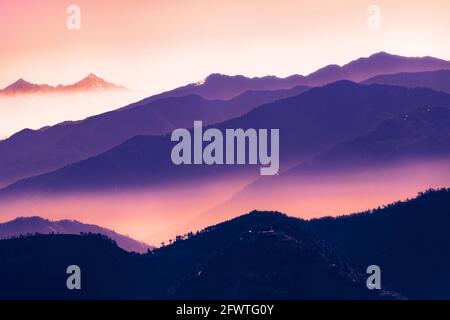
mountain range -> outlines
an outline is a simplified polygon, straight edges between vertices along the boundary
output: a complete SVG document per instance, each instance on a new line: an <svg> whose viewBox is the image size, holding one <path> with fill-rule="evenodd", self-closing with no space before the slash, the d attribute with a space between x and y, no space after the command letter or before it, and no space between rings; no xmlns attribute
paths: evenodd
<svg viewBox="0 0 450 320"><path fill-rule="evenodd" d="M132 252L144 253L152 249L152 247L142 242L137 241L127 236L122 235L111 230L95 225L82 223L75 220L68 220L52 221L38 217L21 217L4 223L0 223L0 239L5 239L22 236L37 234L72 234L76 235L89 233L96 234L101 234L110 238L116 242L118 246L127 251Z"/></svg>
<svg viewBox="0 0 450 320"><path fill-rule="evenodd" d="M450 62L432 57L405 57L384 52L380 52L370 56L357 59L341 66L337 65L329 65L322 68L305 76L299 75L294 75L284 78L280 78L273 76L258 77L250 78L239 75L235 76L230 76L219 74L213 74L207 77L202 81L184 86L162 94L162 96L182 96L192 94L197 94L207 99L229 99L246 91L251 90L275 90L291 88L295 86L307 86L311 87L320 86L341 80L349 80L355 82L363 81L378 75L393 74L403 72L415 72L445 70L450 70Z"/></svg>
<svg viewBox="0 0 450 320"><path fill-rule="evenodd" d="M51 217L78 217L77 209L85 211L91 221L102 221L105 214L114 216L117 225L134 232L173 236L175 230L196 230L213 223L205 229L178 236L170 244L155 248L109 229L73 220L53 221L38 217L22 217L0 224L0 298L9 299L409 299L450 299L450 244L446 229L449 225L450 189L428 190L416 198L353 214L346 214L388 202L433 186L448 186L450 176L443 170L450 157L450 61L429 57L406 57L381 52L341 65L328 65L308 75L249 77L215 73L198 82L154 95L125 106L77 121L67 121L35 130L24 129L0 142L0 212L9 217L33 214ZM280 129L280 168L278 176L259 176L260 165L224 166L193 165L177 166L172 163L170 133L177 128L192 130L193 121L199 121L224 133L229 129ZM23 100L36 94L48 94L46 102L74 97L68 93L97 92L132 92L92 74L73 84L54 86L31 83L21 79L1 90L2 101ZM82 270L83 291L66 290L66 267L78 264ZM376 264L382 269L382 290L367 290L367 266ZM319 218L308 220L291 217L276 211L257 211L253 208L287 212L303 217L313 217L346 212L345 216ZM385 195L396 188L400 191L390 198ZM425 173L412 165L423 164ZM93 102L93 93L87 96Z"/></svg>
<svg viewBox="0 0 450 320"><path fill-rule="evenodd" d="M0 241L0 274L4 275L0 287L0 298L8 299L243 299L450 299L450 278L447 271L450 266L450 245L446 229L449 223L450 189L424 191L415 199L394 203L377 209L341 217L306 220L292 218L277 212L253 212L204 229L199 232L179 236L175 242L142 255L127 253L106 237L97 235L41 235ZM82 273L82 290L66 290L66 267L75 263L80 266ZM368 265L378 265L381 271L381 290L368 290L366 286Z"/></svg>
<svg viewBox="0 0 450 320"><path fill-rule="evenodd" d="M92 90L126 90L125 87L108 82L94 74L91 73L81 80L73 84L52 86L47 84L37 84L29 82L21 78L0 91L0 95L13 95L36 94L61 93L71 93L84 92Z"/></svg>
<svg viewBox="0 0 450 320"><path fill-rule="evenodd" d="M369 57L358 59L342 66L328 66L307 76L249 78L242 76L211 75L201 82L192 84L153 96L116 110L73 122L66 122L36 130L25 129L0 142L0 186L5 186L21 179L52 171L106 152L139 135L164 135L179 127L191 127L194 120L203 120L204 124L209 125L223 122L233 118L237 119L224 125L240 125L247 127L277 126L290 134L291 139L284 151L299 156L295 161L300 161L316 152L342 140L351 138L373 128L388 117L408 109L401 97L395 97L397 89L369 89L352 92L349 85L335 84L334 93L330 86L322 91L311 90L312 94L300 95L313 86L319 86L338 80L346 79L361 81L374 76L399 72L409 72L421 78L423 71L450 69L450 62L430 57L410 58L380 52ZM96 88L102 80L92 74L80 82ZM385 102L377 97L377 90L383 91L386 99L395 99L386 103L398 105L382 110ZM337 136L332 137L322 130L320 126L329 127ZM338 108L346 108L347 101L354 106L354 112L349 109L341 112ZM422 102L428 102L411 101L411 107L419 107ZM291 147L308 149L301 152L291 151ZM359 111L356 103L364 103L365 107ZM352 94L364 95L352 101ZM347 95L339 95L340 85ZM290 100L282 100L299 95L303 97ZM301 138L295 144L294 136ZM336 122L335 116L344 118ZM307 103L312 113L308 114ZM267 103L272 105L259 108ZM344 127L333 129L335 125ZM305 139L309 135L315 139ZM23 88L30 87L24 83Z"/></svg>
<svg viewBox="0 0 450 320"><path fill-rule="evenodd" d="M315 156L334 146L367 134L374 142L374 146L380 144L374 152L361 155L368 157L385 155L384 149L388 147L395 149L420 147L417 153L427 154L433 144L426 142L439 136L435 151L444 152L448 143L448 135L446 121L450 104L450 95L423 88L412 89L382 85L362 85L347 81L340 81L326 86L311 89L297 96L276 101L256 108L242 116L216 125L218 129L223 131L227 128L279 128L282 133L280 143L281 170L286 169L289 162L298 164ZM192 181L201 178L211 179L214 175L235 173L244 170L256 173L256 166L241 168L226 166L174 166L170 158L172 143L169 136L137 136L101 154L51 172L17 182L3 190L1 194L13 194L25 192L53 192L121 188L155 185L177 181ZM423 135L420 144L413 145L417 139L416 134ZM432 110L428 113L416 110L423 107ZM405 137L397 139L395 130L399 131ZM352 151L342 153L351 160ZM427 125L420 122L427 117ZM361 147L367 148L366 140ZM427 130L421 134L422 127Z"/></svg>
<svg viewBox="0 0 450 320"><path fill-rule="evenodd" d="M382 187L383 184L418 186L446 185L449 177L447 164L450 157L450 108L423 106L390 118L367 132L329 147L310 158L272 177L258 177L236 192L225 201L203 212L188 225L192 225L232 217L231 213L242 205L246 208L283 208L293 214L309 214L305 210L313 211L312 215L322 215L328 213L341 213L343 209L330 207L329 203L338 202L337 197L342 201L350 201L358 207L358 202L350 199L362 197L375 197L379 194L383 194L383 190L388 190L388 186ZM311 204L309 198L321 197L320 204ZM370 192L363 192L369 186Z"/></svg>

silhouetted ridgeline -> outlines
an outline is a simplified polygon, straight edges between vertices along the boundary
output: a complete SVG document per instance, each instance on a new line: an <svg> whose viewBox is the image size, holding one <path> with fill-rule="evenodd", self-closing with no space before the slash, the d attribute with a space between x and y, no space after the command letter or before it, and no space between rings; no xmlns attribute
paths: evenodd
<svg viewBox="0 0 450 320"><path fill-rule="evenodd" d="M307 221L272 212L254 212L208 228L196 234L190 234L172 244L142 255L125 252L106 237L97 235L43 235L0 241L0 298L56 298L65 299L122 298L126 299L197 298L345 299L414 298L450 298L450 241L446 235L450 219L450 189L425 192L415 199L390 205L373 211L335 219L329 218ZM380 265L382 274L382 291L368 290L365 285L366 267L372 264ZM80 265L82 272L82 290L66 290L66 267L73 264Z"/></svg>
<svg viewBox="0 0 450 320"><path fill-rule="evenodd" d="M85 233L102 234L112 239L123 249L132 252L144 253L152 249L152 247L142 242L133 239L127 236L119 234L112 230L91 224L87 224L74 220L67 220L53 221L36 216L34 217L20 217L4 223L0 223L0 239L7 239L19 235L48 234L78 234Z"/></svg>
<svg viewBox="0 0 450 320"><path fill-rule="evenodd" d="M408 298L443 299L450 299L450 239L448 235L450 224L450 189L444 189L437 191L427 191L416 198L405 202L400 202L369 212L334 219L330 218L314 220L310 222L311 227L315 229L319 237L336 245L344 251L354 266L358 269L369 264L378 264L381 268L383 281Z"/></svg>

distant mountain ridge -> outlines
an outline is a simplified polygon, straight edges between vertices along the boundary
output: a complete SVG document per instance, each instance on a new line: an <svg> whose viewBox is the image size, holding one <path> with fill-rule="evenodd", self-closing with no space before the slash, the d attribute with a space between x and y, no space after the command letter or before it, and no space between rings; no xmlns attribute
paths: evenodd
<svg viewBox="0 0 450 320"><path fill-rule="evenodd" d="M237 96L247 91L268 91L290 89L296 86L306 86L311 87L320 86L341 80L348 80L356 82L360 82L376 76L394 74L406 72L410 73L443 70L450 70L450 61L440 59L428 56L422 57L406 57L383 52L379 52L366 57L359 58L341 66L334 64L328 65L307 75L301 75L295 74L284 78L275 76L252 77L252 78L241 75L228 75L217 73L212 73L203 80L170 90L150 97L151 100L170 97L178 97L188 95L197 95L210 100L227 100ZM0 94L22 94L44 92L75 92L79 90L108 89L126 89L125 87L113 84L91 73L77 83L69 85L59 85L54 87L46 84L36 84L20 79L0 91Z"/></svg>
<svg viewBox="0 0 450 320"><path fill-rule="evenodd" d="M285 78L270 76L258 78L212 74L203 81L158 94L116 110L75 122L64 122L57 125L36 130L25 129L0 142L0 154L4 155L0 161L0 186L5 186L24 178L52 171L102 153L138 135L160 135L165 134L178 127L191 127L193 120L203 120L204 124L219 123L235 117L239 117L259 106L301 94L312 86L317 86L338 80L345 79L360 81L374 75L398 72L414 72L426 70L435 70L450 69L450 62L430 57L410 58L380 52L365 58L358 59L342 66L331 65L306 76L295 75ZM89 75L85 81L95 87L99 85L95 76ZM286 119L286 124L277 122L277 126L294 127L293 119ZM21 81L16 86L25 88L31 85ZM339 103L339 101L322 99L324 103ZM271 117L278 118L276 110L272 110ZM369 109L370 114L360 116L365 119L373 115ZM356 117L352 126L357 126ZM305 128L313 123L305 123ZM310 119L314 121L323 121L319 119ZM315 97L318 102L321 97ZM303 114L306 118L311 115Z"/></svg>
<svg viewBox="0 0 450 320"><path fill-rule="evenodd" d="M313 86L321 85L343 79L358 82L365 80L378 75L393 74L404 72L417 72L443 70L450 70L450 61L448 61L429 56L421 57L406 57L398 55L390 54L386 52L379 52L367 57L363 57L346 64L341 67L337 65L330 65L308 75L308 85Z"/></svg>
<svg viewBox="0 0 450 320"><path fill-rule="evenodd" d="M252 90L274 90L285 89L300 85L312 87L324 85L341 80L347 80L359 82L378 75L391 74L402 72L416 72L442 70L450 70L450 61L439 59L432 57L405 57L384 52L380 52L370 56L357 59L341 66L337 65L329 65L322 68L305 76L301 75L292 75L285 78L281 78L274 76L270 76L249 78L241 75L231 76L216 73L210 75L200 82L190 84L161 94L160 96L177 96L191 94L197 94L207 99L229 99L245 91Z"/></svg>
<svg viewBox="0 0 450 320"><path fill-rule="evenodd" d="M92 90L128 90L124 86L118 85L108 82L92 73L90 73L81 80L73 84L52 86L47 84L35 84L27 81L22 78L11 84L0 91L0 95L10 95L33 94L60 93L69 93L84 92Z"/></svg>
<svg viewBox="0 0 450 320"><path fill-rule="evenodd" d="M72 234L91 233L104 235L116 241L118 246L128 251L132 251L140 253L145 253L152 247L142 242L137 241L127 236L122 235L108 229L100 227L96 225L82 223L75 220L66 220L52 221L38 217L20 217L8 222L0 223L0 239L4 239L38 233L39 234L49 234L53 233L58 234Z"/></svg>

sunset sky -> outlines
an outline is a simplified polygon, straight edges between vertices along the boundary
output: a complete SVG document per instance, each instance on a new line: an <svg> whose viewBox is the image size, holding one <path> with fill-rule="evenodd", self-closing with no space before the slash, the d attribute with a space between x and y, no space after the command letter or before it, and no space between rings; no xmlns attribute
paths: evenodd
<svg viewBox="0 0 450 320"><path fill-rule="evenodd" d="M63 0L0 0L0 88L4 87L21 77L33 82L54 84L75 82L91 71L111 81L136 89L157 92L202 79L210 73L243 74L248 76L306 74L329 63L342 64L359 57L381 51L410 56L430 55L450 60L450 43L447 38L450 27L450 0L409 1L385 1L345 0L341 1L257 0L130 0L126 1L88 0L67 1ZM67 7L72 4L78 5L81 10L81 30L67 30ZM368 5L377 4L381 9L381 30L371 30L366 26Z"/></svg>

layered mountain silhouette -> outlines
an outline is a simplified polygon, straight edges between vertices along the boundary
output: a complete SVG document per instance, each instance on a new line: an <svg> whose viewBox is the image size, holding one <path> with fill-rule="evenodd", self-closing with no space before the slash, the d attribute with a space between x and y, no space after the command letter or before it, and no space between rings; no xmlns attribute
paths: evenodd
<svg viewBox="0 0 450 320"><path fill-rule="evenodd" d="M32 94L55 93L70 93L85 92L93 90L127 90L124 86L113 84L91 73L81 80L73 84L52 86L47 84L39 84L31 83L23 79L22 78L11 84L0 91L0 95L13 95Z"/></svg>
<svg viewBox="0 0 450 320"><path fill-rule="evenodd" d="M229 99L242 93L249 90L272 90L285 89L300 85L305 86L320 86L341 80L350 80L355 82L359 82L378 75L391 74L402 72L415 72L441 70L450 70L450 62L432 57L405 57L384 52L379 52L368 57L360 58L342 66L336 65L329 65L305 76L299 75L293 75L286 78L280 78L272 76L249 78L240 75L236 76L230 76L219 74L213 74L209 76L202 81L190 84L162 94L161 96L180 96L192 94L196 94L208 99Z"/></svg>
<svg viewBox="0 0 450 320"><path fill-rule="evenodd" d="M359 81L381 74L390 74L398 72L415 72L450 69L450 62L430 57L412 58L393 55L382 52L366 58L361 58L340 67L335 65L325 67L307 76L296 75L285 78L271 77L251 78L213 74L201 82L189 85L156 95L122 108L75 122L64 122L57 125L36 130L25 129L0 142L0 185L4 186L20 179L48 172L102 153L138 135L159 135L167 133L178 127L188 127L192 125L193 120L203 120L205 124L217 123L242 115L258 106L300 94L310 86L317 86L343 79ZM26 92L38 90L75 91L79 89L114 88L116 87L91 73L84 79L73 85L52 87L32 84L22 80L4 89L3 92ZM326 96L316 103L337 103ZM360 117L373 117L370 111L366 116L361 113ZM314 145L319 137L311 140ZM216 99L230 99L225 102Z"/></svg>
<svg viewBox="0 0 450 320"><path fill-rule="evenodd" d="M356 197L358 186L365 186L361 181L361 177L365 177L366 183L374 188L381 182L377 179L377 175L389 172L389 176L399 179L406 173L410 178L418 174L413 170L427 168L428 181L432 175L446 177L447 166L442 166L442 162L447 162L450 158L450 108L425 106L417 109L402 113L383 122L374 129L356 137L334 145L326 149L310 159L302 162L272 177L258 177L252 181L225 201L201 213L192 223L194 224L230 216L230 208L236 208L236 204L247 203L252 199L253 206L262 207L255 198L273 199L268 206L282 206L279 194L295 192L297 198L290 200L291 204L301 206L301 202L307 202L310 196L330 197L329 191L318 191L316 185L320 185L326 190L327 185L334 186L332 195L340 194L342 188L347 188L347 193ZM350 191L348 187L350 181L356 184ZM221 212L220 216L216 216L215 212ZM319 211L323 215L323 207ZM400 168L410 168L406 171ZM442 175L436 172L442 170ZM432 182L426 181L427 185ZM315 194L312 190L317 190Z"/></svg>
<svg viewBox="0 0 450 320"><path fill-rule="evenodd" d="M431 108L445 106L450 106L450 95L422 88L411 89L382 85L362 85L346 81L341 81L322 87L311 89L300 95L278 101L258 107L241 117L216 125L222 131L228 128L279 128L281 133L280 139L282 166L290 162L297 163L307 160L333 146L354 139L359 136L370 133L382 124L396 117L400 117L423 107ZM154 185L176 181L193 181L188 179L211 178L214 174L238 172L241 168L257 174L259 166L175 166L170 159L172 144L169 136L138 136L104 153L46 174L20 181L3 190L1 194L12 194L26 192L84 190L120 188ZM380 135L389 134L389 125L380 128ZM425 127L430 133L440 129L432 127L434 122ZM445 148L445 135L441 142ZM441 113L446 114L445 110L439 109Z"/></svg>
<svg viewBox="0 0 450 320"><path fill-rule="evenodd" d="M75 220L68 220L52 221L38 217L20 217L8 222L2 223L0 225L0 239L4 239L21 236L36 234L82 234L86 233L101 234L110 238L116 242L118 246L125 250L132 252L144 253L153 248L152 247L142 242L137 241L127 236L122 235L111 230L95 225L89 224L85 224Z"/></svg>
<svg viewBox="0 0 450 320"><path fill-rule="evenodd" d="M427 191L415 199L396 203L378 209L339 218L325 218L307 221L272 212L254 212L207 228L199 232L177 237L177 241L143 255L127 253L106 237L98 235L41 235L0 241L0 273L4 276L0 286L0 297L4 299L177 299L181 298L202 299L208 298L257 299L393 299L401 298L422 299L448 299L450 295L450 278L447 271L450 266L449 241L446 230L449 223L450 189ZM82 273L82 290L66 290L66 267L75 263L80 266ZM366 286L366 270L369 265L378 265L381 269L381 290L368 290Z"/></svg>
<svg viewBox="0 0 450 320"><path fill-rule="evenodd" d="M36 130L25 129L7 139L0 142L0 152L2 156L0 160L0 183L6 184L22 178L53 170L68 164L82 160L106 151L137 135L158 135L167 133L177 128L186 127L192 127L194 120L203 120L205 125L223 121L244 114L256 106L299 94L308 89L307 87L295 87L288 90L266 91L249 91L229 101L207 100L196 95L155 99L149 99L118 110L105 113L75 122L65 122L57 125Z"/></svg>
<svg viewBox="0 0 450 320"><path fill-rule="evenodd" d="M196 186L203 182L220 182L250 176L248 185L222 205L208 211L211 220L201 216L191 226L199 221L221 221L242 211L233 209L232 203L241 206L278 201L276 194L286 191L289 197L302 197L297 192L317 181L333 188L333 196L339 197L340 182L361 169L363 181L370 175L370 188L374 187L378 168L424 161L432 167L432 161L450 159L450 62L432 57L404 57L382 52L341 65L329 65L306 76L294 75L284 78L272 76L250 78L239 75L212 74L201 81L158 94L121 108L79 121L65 122L35 130L25 129L0 142L0 201L13 200L12 204L22 204L21 200L47 199L71 192L77 195L97 191L135 195L132 191L164 190L168 186ZM70 220L52 221L37 217L23 218L0 224L0 298L15 299L304 299L450 299L450 246L446 229L449 224L450 189L428 190L414 199L343 217L306 220L292 218L277 212L255 211L194 233L177 236L175 242L154 250L145 244L105 228ZM205 126L213 126L225 134L226 129L280 129L280 174L273 177L259 177L260 166L177 166L172 163L170 132L177 128L190 128L195 120L202 120ZM127 89L90 74L76 84L55 86L31 83L21 79L0 91L0 95L18 97L30 94L60 94ZM82 268L83 291L69 291L66 287L66 267L74 263ZM375 264L382 269L382 290L368 290L366 286L366 267ZM320 201L327 197L318 183ZM319 179L299 180L309 174ZM337 172L335 181L325 180ZM84 198L80 195L77 205L83 205Z"/></svg>
<svg viewBox="0 0 450 320"><path fill-rule="evenodd" d="M450 93L450 70L437 70L439 71L416 72L407 72L395 74L381 75L376 76L366 80L361 83L368 84L384 84L401 86L406 87L423 87L430 88L436 91L441 91L445 92Z"/></svg>

